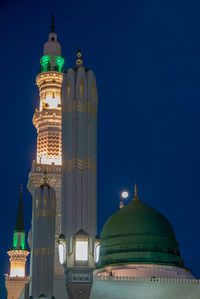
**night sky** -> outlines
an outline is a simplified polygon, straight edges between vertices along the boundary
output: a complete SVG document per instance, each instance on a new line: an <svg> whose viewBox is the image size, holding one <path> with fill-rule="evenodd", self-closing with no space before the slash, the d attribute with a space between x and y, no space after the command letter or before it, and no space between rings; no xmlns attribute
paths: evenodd
<svg viewBox="0 0 200 299"><path fill-rule="evenodd" d="M0 92L1 110L0 114L1 140L0 154L1 158L1 197L0 220L1 241L0 254L0 299L5 299L4 280L3 274L9 272L9 259L6 251L12 244L12 235L15 224L20 186L23 182L23 191L26 232L30 229L31 213L31 196L26 188L29 173L36 151L36 131L32 123L32 116L39 102L38 88L35 84L35 78L40 67L40 58L43 54L43 46L49 37L51 13L55 13L55 30L62 47L62 55L65 59L65 69L75 65L77 46L82 48L84 65L95 72L99 95L98 134L98 233L106 219L119 208L120 191L125 189L130 192L129 201L134 196L134 182L138 184L138 195L145 202L166 216L174 228L186 266L190 269L196 278L200 278L200 237L199 232L200 220L200 190L199 186L200 158L200 25L200 1L152 0L96 1L92 0L78 1L12 1L0 0L0 77L1 87Z"/></svg>

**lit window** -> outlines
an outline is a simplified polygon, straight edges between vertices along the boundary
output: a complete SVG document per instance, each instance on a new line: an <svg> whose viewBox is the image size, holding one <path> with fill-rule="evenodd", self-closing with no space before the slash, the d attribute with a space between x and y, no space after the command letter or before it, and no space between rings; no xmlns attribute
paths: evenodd
<svg viewBox="0 0 200 299"><path fill-rule="evenodd" d="M88 259L88 241L83 241L77 240L76 243L76 247L75 256L77 261L87 261Z"/></svg>
<svg viewBox="0 0 200 299"><path fill-rule="evenodd" d="M66 260L66 241L63 235L60 235L58 241L58 250L59 258L59 262L63 265Z"/></svg>
<svg viewBox="0 0 200 299"><path fill-rule="evenodd" d="M64 250L64 244L59 244L58 248L59 252L59 261L62 265L63 264L65 259L64 258L64 253L65 255Z"/></svg>
<svg viewBox="0 0 200 299"><path fill-rule="evenodd" d="M99 259L100 248L100 244L99 243L95 245L94 252L94 259L95 263L98 263Z"/></svg>

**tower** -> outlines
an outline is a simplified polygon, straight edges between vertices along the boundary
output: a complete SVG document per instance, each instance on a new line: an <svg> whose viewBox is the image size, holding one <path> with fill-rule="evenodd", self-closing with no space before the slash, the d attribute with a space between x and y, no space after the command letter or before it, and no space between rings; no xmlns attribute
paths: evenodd
<svg viewBox="0 0 200 299"><path fill-rule="evenodd" d="M47 298L51 299L53 295L54 267L54 249L55 227L55 221L56 203L55 192L53 188L48 185L46 177L43 178L44 182L40 187L36 188L33 200L32 225L32 248L31 271L30 276L31 276L29 293L32 298L37 299L43 294Z"/></svg>
<svg viewBox="0 0 200 299"><path fill-rule="evenodd" d="M64 76L62 100L62 136L63 156L62 179L62 211L63 215L62 222L62 231L68 240L81 229L88 233L94 239L96 235L96 222L97 182L96 184L97 176L97 109L98 97L96 85L96 80L93 71L87 69L82 65L81 53L79 49L77 55L78 56L76 68L70 68Z"/></svg>
<svg viewBox="0 0 200 299"><path fill-rule="evenodd" d="M94 263L94 247L96 232L96 226L97 182L97 171L96 167L97 159L97 108L98 98L96 84L96 80L93 71L86 69L83 65L81 52L79 48L77 55L76 67L69 69L65 75L64 73L62 100L62 147L63 151L62 180L62 231L63 235L59 238L59 245L60 259L64 266L66 278L65 283L69 298L89 298L90 292L92 286Z"/></svg>
<svg viewBox="0 0 200 299"><path fill-rule="evenodd" d="M43 175L46 170L49 185L54 188L56 195L56 221L55 234L57 239L61 231L61 165L62 161L61 138L61 89L63 78L62 68L65 60L61 56L61 46L57 39L57 34L55 33L54 20L54 16L52 16L51 31L48 40L44 45L44 54L40 60L41 68L36 78L36 82L39 89L40 100L38 109L35 110L33 117L33 123L37 130L37 149L36 158L32 163L31 171L29 175L28 186L30 193L34 196L35 188L40 186L43 181ZM63 277L63 270L58 261L58 255L55 253L55 259L54 274L55 278L59 278ZM55 241L55 249L57 245Z"/></svg>
<svg viewBox="0 0 200 299"><path fill-rule="evenodd" d="M22 192L22 188L21 186L20 195L20 196L18 208L16 222L13 239L13 246L11 250L10 248L7 252L10 258L10 275L6 275L6 279L5 283L7 290L7 299L17 299L22 291L25 285L29 282L29 278L25 273L25 268L27 257L29 253L29 252L25 247L25 235L24 224L23 207Z"/></svg>

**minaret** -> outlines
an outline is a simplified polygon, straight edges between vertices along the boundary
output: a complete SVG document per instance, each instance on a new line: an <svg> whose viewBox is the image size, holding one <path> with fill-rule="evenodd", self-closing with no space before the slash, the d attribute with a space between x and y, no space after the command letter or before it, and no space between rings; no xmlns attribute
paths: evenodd
<svg viewBox="0 0 200 299"><path fill-rule="evenodd" d="M17 299L20 295L24 287L29 281L29 276L26 276L25 272L25 268L27 257L29 253L29 252L25 247L25 237L24 222L23 209L22 190L22 186L21 186L19 203L18 208L16 222L13 239L13 247L7 252L10 257L10 275L6 275L6 279L5 283L7 290L7 299Z"/></svg>
<svg viewBox="0 0 200 299"><path fill-rule="evenodd" d="M54 189L48 185L46 176L42 179L44 180L43 184L39 187L35 189L35 194L33 200L32 225L32 247L31 256L32 254L31 262L30 285L29 294L33 299L37 299L44 295L48 298L51 299L53 295L54 269L54 250L55 228L56 201Z"/></svg>
<svg viewBox="0 0 200 299"><path fill-rule="evenodd" d="M98 98L96 84L96 80L93 71L86 69L83 65L82 54L79 48L77 55L76 67L69 69L65 75L64 73L62 100L62 151L63 155L62 178L62 235L59 239L60 262L64 264L66 279L66 286L69 298L89 298L90 291L92 286L94 263L94 247L97 222L96 217L97 191L97 108Z"/></svg>
<svg viewBox="0 0 200 299"><path fill-rule="evenodd" d="M56 195L56 228L55 233L57 239L61 231L61 165L62 161L61 138L61 89L63 78L63 68L64 60L61 56L61 46L57 39L57 34L55 33L54 16L52 16L51 31L48 40L44 45L44 54L40 60L41 68L36 78L36 82L39 89L40 101L39 106L35 111L33 117L33 123L37 130L37 147L36 158L33 162L31 171L29 175L28 186L30 193L34 196L35 188L40 186L43 181L43 175L46 170L49 185L54 188ZM64 277L63 270L58 261L58 255L55 253L55 265L54 269L55 273L55 277ZM55 241L55 247L58 245Z"/></svg>

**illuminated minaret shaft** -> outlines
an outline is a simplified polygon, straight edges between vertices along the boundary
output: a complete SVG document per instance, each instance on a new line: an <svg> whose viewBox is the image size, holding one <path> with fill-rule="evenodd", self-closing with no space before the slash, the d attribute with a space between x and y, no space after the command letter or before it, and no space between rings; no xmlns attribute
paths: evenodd
<svg viewBox="0 0 200 299"><path fill-rule="evenodd" d="M49 35L49 40L45 43L44 48L44 55L41 59L41 64L42 68L36 79L36 82L39 88L40 96L40 102L39 109L34 112L33 122L37 130L38 135L37 140L37 163L46 164L50 165L53 164L57 165L61 165L61 96L61 89L63 77L62 68L65 60L61 56L61 49L60 45L57 41L57 36L54 31L54 25L52 25L50 30L53 30Z"/></svg>
<svg viewBox="0 0 200 299"><path fill-rule="evenodd" d="M61 56L61 46L57 39L57 35L54 30L54 20L52 17L51 31L48 40L44 45L44 53L40 61L41 65L41 69L36 78L36 82L39 89L40 100L38 109L36 109L33 118L33 123L37 130L37 147L36 158L33 162L31 171L29 175L28 188L34 198L35 189L42 184L44 171L46 171L49 185L54 188L56 195L56 214L55 239L57 239L61 231L61 169L62 157L61 134L61 90L63 78L63 68L64 60ZM63 275L63 270L58 261L57 255L55 254L54 274L60 277ZM57 245L55 241L55 250ZM30 241L30 247L31 245L31 239Z"/></svg>
<svg viewBox="0 0 200 299"><path fill-rule="evenodd" d="M29 278L25 273L25 268L27 257L29 253L29 252L25 247L25 237L24 222L23 209L22 192L22 188L21 186L20 196L17 214L16 224L14 232L13 241L13 247L7 252L10 257L10 275L6 275L6 285L8 296L7 294L7 299L15 299L19 297L21 292L26 284L28 283L29 279Z"/></svg>

